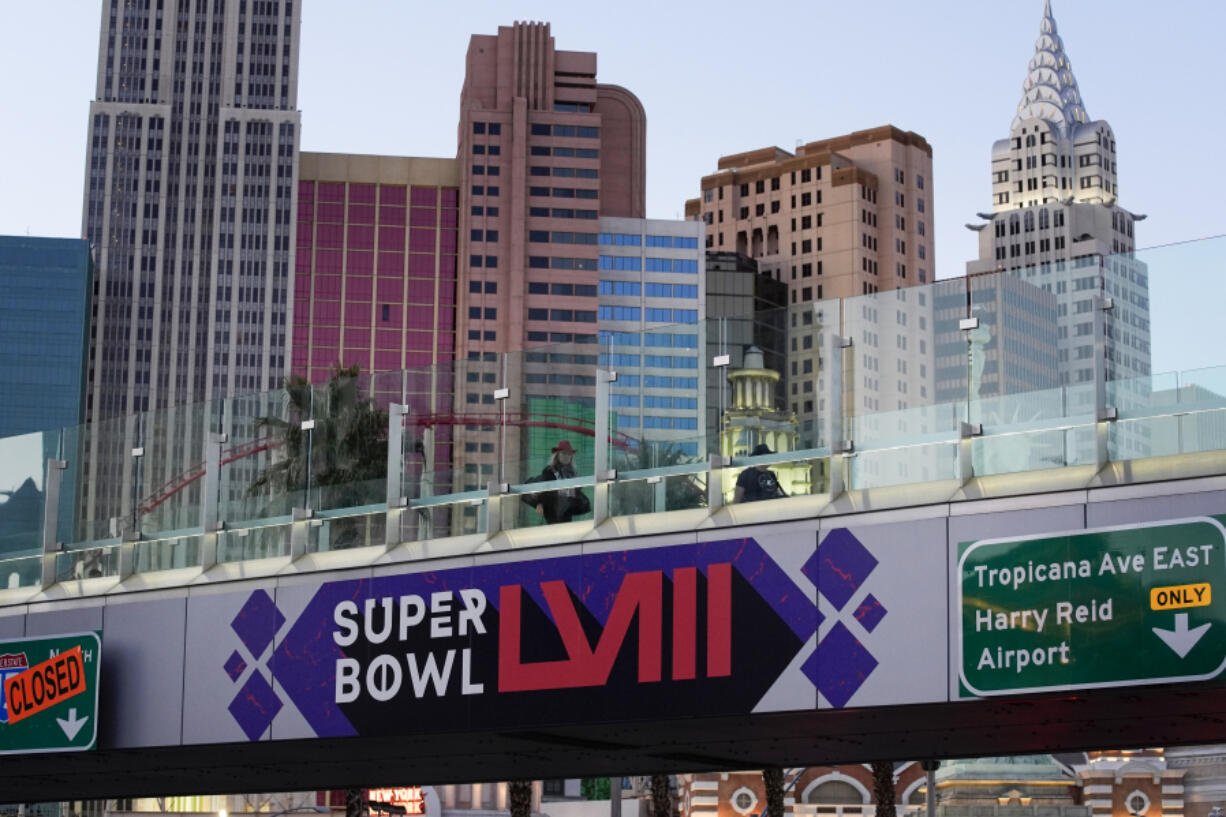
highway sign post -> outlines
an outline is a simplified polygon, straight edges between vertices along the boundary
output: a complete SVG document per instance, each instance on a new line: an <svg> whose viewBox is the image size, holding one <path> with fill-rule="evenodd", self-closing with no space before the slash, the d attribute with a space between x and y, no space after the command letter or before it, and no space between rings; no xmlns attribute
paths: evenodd
<svg viewBox="0 0 1226 817"><path fill-rule="evenodd" d="M0 641L0 754L11 754L89 750L95 748L97 736L99 671L101 660L101 637L96 631L78 634L5 641Z"/></svg>
<svg viewBox="0 0 1226 817"><path fill-rule="evenodd" d="M956 581L960 621L955 633L962 693L981 696L1203 680L1219 676L1226 667L1226 528L1221 517L1200 517L1153 524L1108 528L1039 537L986 540L962 544Z"/></svg>

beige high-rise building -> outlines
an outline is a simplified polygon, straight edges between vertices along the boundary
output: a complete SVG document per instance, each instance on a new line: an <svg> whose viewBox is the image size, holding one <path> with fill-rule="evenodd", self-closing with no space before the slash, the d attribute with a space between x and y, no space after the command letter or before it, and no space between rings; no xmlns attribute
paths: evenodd
<svg viewBox="0 0 1226 817"><path fill-rule="evenodd" d="M706 248L735 252L754 258L761 272L787 284L789 309L787 405L800 419L800 447L820 445L819 418L826 415L823 403L825 356L831 333L852 337L854 351L847 361L854 366L847 395L852 413L895 410L930 402L928 367L914 363L903 370L887 358L896 348L894 334L912 332L894 313L919 309L925 315L932 305L913 298L878 311L854 301L804 307L825 300L868 295L930 283L934 277L932 148L922 136L889 125L801 145L794 154L774 146L720 158L717 172L701 179L702 197L686 202L686 216L706 223ZM908 353L929 360L932 350Z"/></svg>

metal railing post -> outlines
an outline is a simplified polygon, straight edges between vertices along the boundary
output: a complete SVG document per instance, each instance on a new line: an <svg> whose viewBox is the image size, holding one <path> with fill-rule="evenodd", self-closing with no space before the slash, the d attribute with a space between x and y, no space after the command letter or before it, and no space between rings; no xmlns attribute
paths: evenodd
<svg viewBox="0 0 1226 817"><path fill-rule="evenodd" d="M610 467L609 455L610 439L610 424L609 420L611 384L617 381L617 371L596 369L596 396L594 470L593 523L598 524L608 518L611 483L616 480L616 471Z"/></svg>
<svg viewBox="0 0 1226 817"><path fill-rule="evenodd" d="M203 481L202 514L201 522L203 535L200 557L201 567L206 570L217 563L218 538L224 526L219 513L219 501L221 477L221 446L229 440L226 434L208 431L206 435L205 450L205 469Z"/></svg>
<svg viewBox="0 0 1226 817"><path fill-rule="evenodd" d="M388 424L386 498L385 545L390 546L400 544L403 538L401 529L402 519L407 503L402 484L404 471L404 454L403 450L404 420L409 413L409 408L406 404L391 403L388 408Z"/></svg>
<svg viewBox="0 0 1226 817"><path fill-rule="evenodd" d="M1107 465L1109 457L1109 436L1110 424L1118 418L1117 406L1107 406L1107 364L1106 313L1114 307L1113 298L1103 295L1096 295L1093 300L1094 336L1094 370L1095 455L1096 470L1100 470Z"/></svg>
<svg viewBox="0 0 1226 817"><path fill-rule="evenodd" d="M46 463L45 492L45 501L43 518L42 545L43 557L42 562L41 583L44 590L56 582L56 565L58 554L64 549L58 533L58 520L59 498L63 477L67 464L66 460L48 459Z"/></svg>
<svg viewBox="0 0 1226 817"><path fill-rule="evenodd" d="M847 349L852 348L852 338L831 333L830 340L828 379L829 383L828 403L826 415L827 429L826 436L830 452L829 483L829 495L832 500L846 492L846 459L854 454L854 441L845 434L844 376L846 368L844 358Z"/></svg>

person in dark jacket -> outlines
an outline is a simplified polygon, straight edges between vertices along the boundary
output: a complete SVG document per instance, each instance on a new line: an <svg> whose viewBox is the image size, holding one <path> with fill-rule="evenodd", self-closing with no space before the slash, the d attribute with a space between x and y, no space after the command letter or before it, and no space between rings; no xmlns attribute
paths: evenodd
<svg viewBox="0 0 1226 817"><path fill-rule="evenodd" d="M749 502L788 496L779 485L776 475L764 464L744 469L738 477L733 500L734 503ZM775 453L765 444L758 444L753 450L751 456L759 456Z"/></svg>
<svg viewBox="0 0 1226 817"><path fill-rule="evenodd" d="M538 514L543 516L548 523L569 522L576 516L580 516L589 512L591 508L589 501L581 489L573 487L533 494L530 503ZM535 481L549 481L569 479L578 475L574 467L574 457L576 452L568 440L562 440L553 448L550 460Z"/></svg>

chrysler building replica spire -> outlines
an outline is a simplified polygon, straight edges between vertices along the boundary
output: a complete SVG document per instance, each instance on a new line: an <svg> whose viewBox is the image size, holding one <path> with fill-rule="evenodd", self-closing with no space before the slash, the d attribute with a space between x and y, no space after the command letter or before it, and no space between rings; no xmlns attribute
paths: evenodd
<svg viewBox="0 0 1226 817"><path fill-rule="evenodd" d="M1134 223L1144 218L1120 207L1115 133L1106 121L1090 119L1052 12L1050 0L1045 0L1040 29L1008 138L997 140L992 149L992 212L978 214L986 222L967 226L979 233L979 259L968 263L968 274L1006 272L1057 296L1058 382L1068 384L1092 380L1093 335L1083 324L1090 320L1091 297L1100 294L1114 299L1108 319L1112 326L1107 344L1107 378L1114 379L1149 374L1149 327L1146 265L1134 259Z"/></svg>

